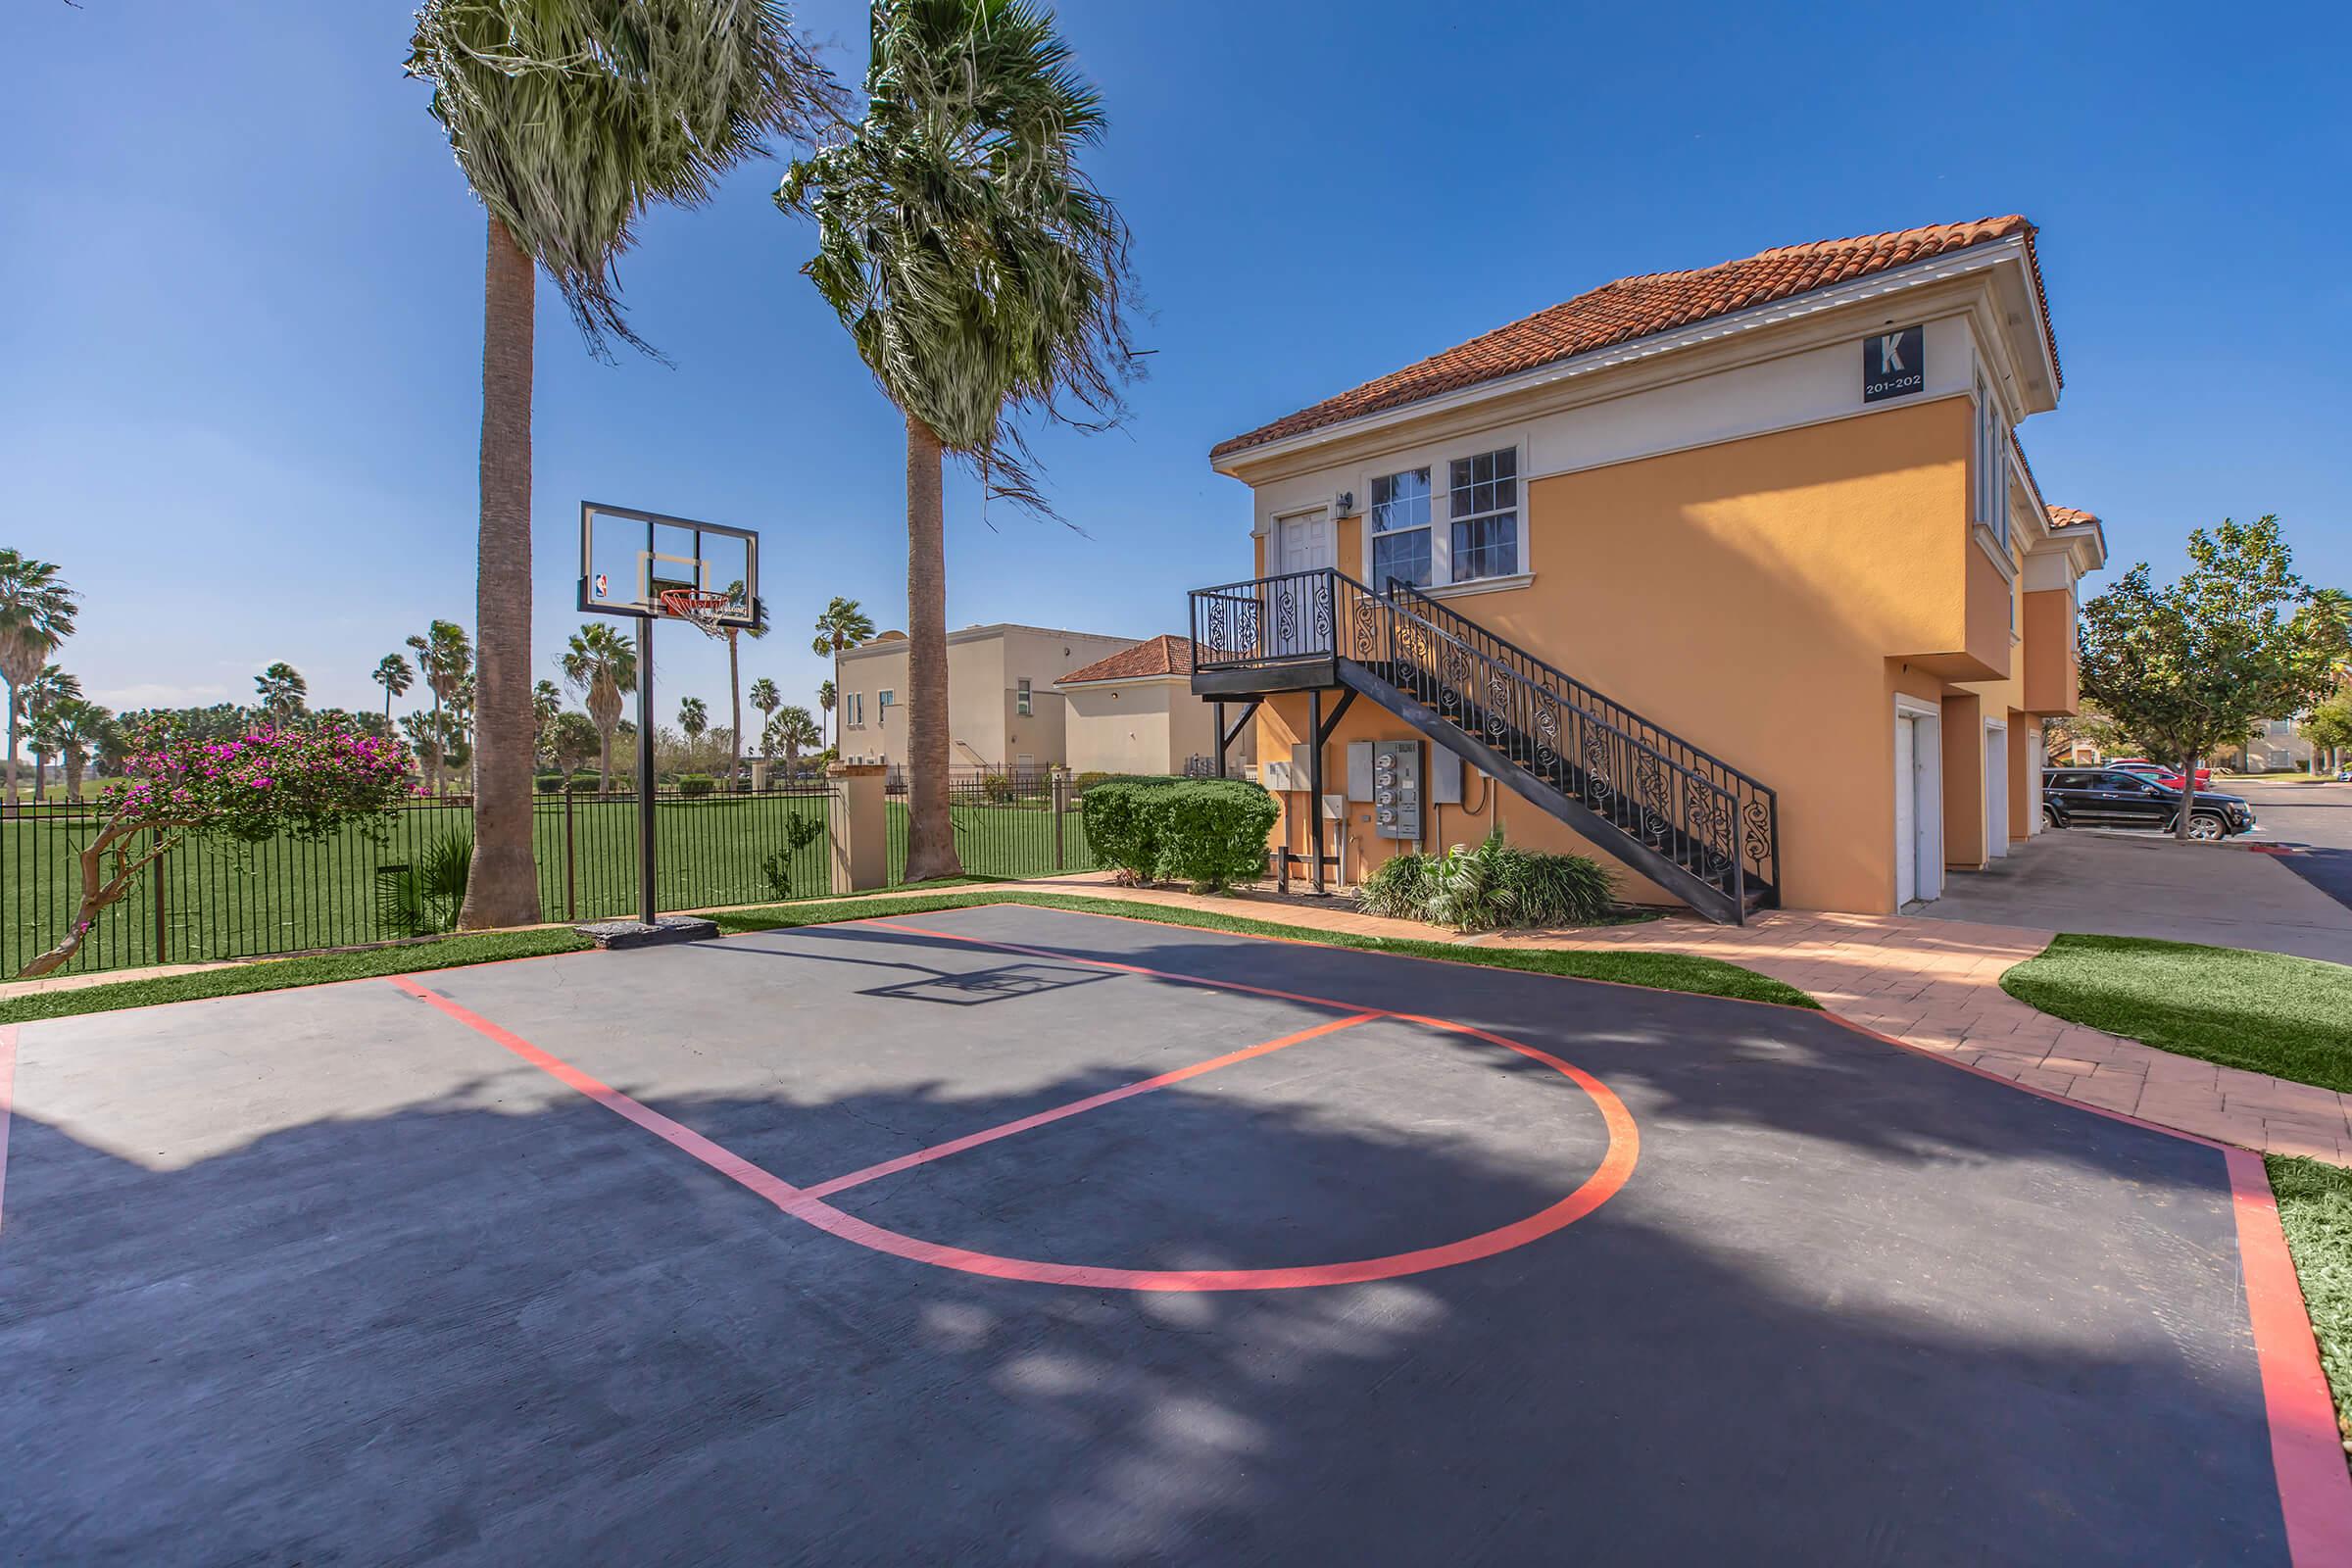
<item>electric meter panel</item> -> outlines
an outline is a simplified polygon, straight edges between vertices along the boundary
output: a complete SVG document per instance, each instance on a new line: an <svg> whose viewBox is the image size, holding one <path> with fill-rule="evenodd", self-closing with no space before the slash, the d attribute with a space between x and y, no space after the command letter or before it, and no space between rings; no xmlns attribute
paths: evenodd
<svg viewBox="0 0 2352 1568"><path fill-rule="evenodd" d="M1418 842L1424 838L1424 787L1423 745L1419 740L1375 741L1373 759L1373 794L1375 836L1383 839Z"/></svg>

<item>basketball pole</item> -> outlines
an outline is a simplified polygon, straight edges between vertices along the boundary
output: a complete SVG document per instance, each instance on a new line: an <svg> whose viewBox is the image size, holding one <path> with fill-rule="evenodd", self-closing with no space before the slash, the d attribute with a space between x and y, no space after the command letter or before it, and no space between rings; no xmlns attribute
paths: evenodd
<svg viewBox="0 0 2352 1568"><path fill-rule="evenodd" d="M641 619L638 643L638 724L636 767L638 804L639 921L650 928L658 923L656 889L655 789L653 628L655 617L650 614Z"/></svg>

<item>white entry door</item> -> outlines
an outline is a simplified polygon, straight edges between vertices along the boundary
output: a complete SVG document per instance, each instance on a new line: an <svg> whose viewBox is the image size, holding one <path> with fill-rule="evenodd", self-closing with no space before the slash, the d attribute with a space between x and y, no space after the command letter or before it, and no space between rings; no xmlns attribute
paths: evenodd
<svg viewBox="0 0 2352 1568"><path fill-rule="evenodd" d="M1276 656L1325 653L1332 612L1328 579L1288 575L1321 570L1337 565L1335 532L1327 509L1319 508L1278 517L1274 541L1273 569L1280 579L1268 586L1268 601L1264 608L1269 648Z"/></svg>
<svg viewBox="0 0 2352 1568"><path fill-rule="evenodd" d="M1898 705L1894 717L1894 817L1893 848L1896 906L1939 897L1941 884L1940 769L1939 718L1934 710Z"/></svg>
<svg viewBox="0 0 2352 1568"><path fill-rule="evenodd" d="M2008 752L2008 732L2005 724L1987 721L1985 731L1984 759L1987 836L1987 855L1993 858L2005 858L2008 854L2010 810Z"/></svg>

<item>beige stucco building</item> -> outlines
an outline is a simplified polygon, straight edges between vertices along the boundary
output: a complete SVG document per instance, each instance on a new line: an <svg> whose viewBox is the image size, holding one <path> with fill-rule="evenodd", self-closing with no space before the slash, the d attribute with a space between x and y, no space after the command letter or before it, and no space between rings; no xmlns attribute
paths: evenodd
<svg viewBox="0 0 2352 1568"><path fill-rule="evenodd" d="M1043 767L1066 762L1067 701L1054 684L1069 672L1135 644L1135 638L1000 623L963 628L948 635L951 758L954 765ZM907 760L908 645L904 633L890 630L865 644L843 652L837 662L837 708L842 760L853 762L903 763Z"/></svg>
<svg viewBox="0 0 2352 1568"><path fill-rule="evenodd" d="M1197 694L1252 710L1262 773L1285 806L1277 846L1344 862L1348 881L1398 849L1474 840L1495 824L1529 847L1595 853L1616 864L1625 897L1683 902L1729 920L1759 905L1879 912L1939 894L1946 871L1981 867L2039 831L2039 718L2077 709L2076 585L2106 559L2097 518L2046 504L2013 431L2058 402L2062 380L2031 224L2016 217L1780 248L1711 268L1621 279L1218 445L1212 465L1249 487L1250 543L1228 584L1192 596ZM1359 754L1377 743L1422 746L1431 772L1404 830Z"/></svg>
<svg viewBox="0 0 2352 1568"><path fill-rule="evenodd" d="M1165 635L1127 648L1064 676L1056 685L1066 701L1067 764L1078 773L1165 774L1213 770L1217 740L1212 704L1192 694L1193 649L1189 639ZM1227 754L1228 766L1239 774L1254 757L1254 738L1247 725Z"/></svg>

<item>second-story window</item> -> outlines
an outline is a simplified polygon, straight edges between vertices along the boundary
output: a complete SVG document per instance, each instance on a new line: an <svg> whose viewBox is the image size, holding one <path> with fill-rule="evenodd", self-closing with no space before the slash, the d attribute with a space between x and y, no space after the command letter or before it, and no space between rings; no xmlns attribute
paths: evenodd
<svg viewBox="0 0 2352 1568"><path fill-rule="evenodd" d="M1015 711L1018 716L1031 716L1033 710L1032 684L1030 678L1019 678L1016 683L1015 701L1016 705Z"/></svg>
<svg viewBox="0 0 2352 1568"><path fill-rule="evenodd" d="M1518 491L1514 447L1470 458L1453 460L1450 466L1450 580L1457 582L1514 574L1519 570Z"/></svg>
<svg viewBox="0 0 2352 1568"><path fill-rule="evenodd" d="M1976 520L1985 526L2004 549L2008 544L2008 460L2011 436L1983 375L1976 377L1977 471Z"/></svg>
<svg viewBox="0 0 2352 1568"><path fill-rule="evenodd" d="M1431 516L1431 471L1427 467L1395 474L1376 476L1371 480L1369 521L1372 538L1372 586L1383 593L1393 578L1420 588L1430 586L1432 569Z"/></svg>
<svg viewBox="0 0 2352 1568"><path fill-rule="evenodd" d="M895 689L884 688L877 692L877 706L883 722L887 723L887 710L895 702Z"/></svg>

